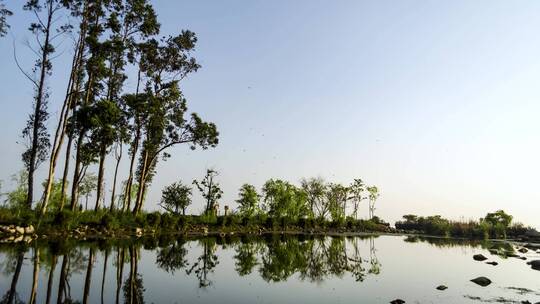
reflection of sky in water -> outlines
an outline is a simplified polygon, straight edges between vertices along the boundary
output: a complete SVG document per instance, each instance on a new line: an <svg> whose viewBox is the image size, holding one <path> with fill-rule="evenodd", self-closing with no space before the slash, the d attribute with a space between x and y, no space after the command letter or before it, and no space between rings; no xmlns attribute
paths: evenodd
<svg viewBox="0 0 540 304"><path fill-rule="evenodd" d="M357 238L314 240L299 243L297 238L288 238L286 243L276 240L266 243L262 240L252 243L217 244L213 241L190 241L184 244L187 253L176 255L179 251L164 251L159 247L153 250L146 250L141 247L139 253L138 272L142 275L145 301L151 303L357 303L387 303L394 298L401 298L410 303L480 303L474 297L490 300L501 297L516 300L540 301L540 271L531 270L525 261L514 258L505 259L489 254L486 247L451 244L438 240L443 245L436 245L425 242L404 242L403 237L391 236L381 236L376 238L366 239ZM93 265L89 303L100 303L103 274L104 252L96 250L96 258ZM28 302L32 285L33 249L26 253L17 288L20 298ZM106 303L114 302L116 291L116 247L109 253L103 296ZM49 265L50 256L43 246L41 258L37 303L45 303ZM82 301L87 264L86 260L81 263L80 271L71 275L69 282L70 292L73 299ZM10 260L6 251L8 247L2 247L0 283L0 291L4 296L9 289L13 273L6 273L6 265ZM205 251L208 257L217 256L217 264L206 275L209 286L200 289L198 277L203 278L204 272L197 273L197 269L203 269L205 259L200 259ZM56 302L62 257L58 257L50 303ZM494 282L489 287L481 288L468 280L479 276L486 276ZM492 261L496 261L500 264L494 267L471 259L474 253L482 253ZM128 249L127 247L122 283L126 283L130 269ZM243 256L245 274L249 272L249 265L256 261L251 273L240 276L237 270L242 266L238 256ZM174 275L159 267L179 265L186 260L187 266L174 270ZM507 287L530 288L534 293L523 295ZM316 274L317 264L325 275L310 280L310 275ZM363 282L356 282L354 273L364 273ZM540 255L529 251L528 259L540 259ZM439 291L434 288L441 284L448 285L447 291ZM353 267L360 257L363 262L360 269ZM85 245L81 250L86 256L89 250ZM255 253L256 260L250 259L250 253ZM369 272L377 272L377 265L380 271L379 275ZM206 259L207 264L216 259ZM124 291L120 290L122 303ZM193 267L189 275L185 272ZM172 257L178 257L173 264Z"/></svg>

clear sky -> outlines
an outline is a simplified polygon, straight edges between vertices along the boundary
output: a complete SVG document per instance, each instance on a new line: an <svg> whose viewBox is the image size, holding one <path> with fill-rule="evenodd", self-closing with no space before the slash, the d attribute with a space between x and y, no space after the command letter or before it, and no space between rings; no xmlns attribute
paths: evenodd
<svg viewBox="0 0 540 304"><path fill-rule="evenodd" d="M183 82L182 87L192 109L208 120L217 124L221 134L219 148L192 152L186 147L174 148L171 159L160 164L146 204L147 209L155 209L162 187L179 179L187 182L203 176L206 168L214 168L221 172L219 177L225 193L221 204L234 206L238 188L246 181L260 187L268 178L282 178L297 183L302 177L321 176L330 181L348 183L358 177L380 188L381 194L376 213L393 222L409 212L423 215L438 214L455 219L479 218L489 211L504 209L518 220L540 228L540 118L540 1L329 1L302 0L246 1L161 1L154 1L164 34L173 34L182 29L193 30L200 39L195 54L203 68ZM31 107L32 88L16 67L13 58L13 39L23 66L30 67L33 60L24 43L32 38L26 30L31 15L20 10L21 0L6 0L7 6L13 10L11 35L0 40L0 112L2 152L0 160L0 178L5 181L3 191L10 190L9 176L22 168L20 133ZM69 60L71 41L67 40L58 48L65 54L54 61L54 74L50 80L52 117L48 127L53 128L66 83L66 64ZM191 211L198 212L204 207L197 195ZM43 177L46 166L41 166L39 176ZM127 174L126 163L121 178ZM128 86L135 81L132 74Z"/></svg>

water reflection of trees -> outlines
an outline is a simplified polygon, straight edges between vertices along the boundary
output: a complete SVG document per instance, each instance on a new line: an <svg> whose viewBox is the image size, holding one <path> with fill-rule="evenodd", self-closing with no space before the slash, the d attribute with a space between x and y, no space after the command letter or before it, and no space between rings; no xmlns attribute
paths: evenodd
<svg viewBox="0 0 540 304"><path fill-rule="evenodd" d="M293 277L299 280L318 283L334 277L340 278L351 276L357 281L361 282L371 275L377 275L380 271L380 264L376 256L375 238L363 239L359 238L268 235L263 237L229 236L221 237L187 238L143 239L105 242L101 241L74 242L69 240L51 241L34 241L30 244L12 246L0 245L1 254L0 269L9 284L1 298L0 303L73 303L108 302L137 304L145 302L144 295L145 291L143 277L139 270L142 246L147 250L156 250L156 266L172 275L180 272L194 279L200 288L207 288L213 284L213 274L225 252L231 251L235 271L240 276L259 276L267 282L283 282ZM71 286L75 276L82 281L82 296L73 299ZM24 267L29 267L31 286L21 286L20 277ZM107 288L111 288L112 299L104 299ZM107 274L108 267L114 267L112 279ZM43 290L44 295L38 296L38 290ZM39 282L40 276L45 282ZM22 290L25 296L21 299ZM78 295L80 290L74 290Z"/></svg>
<svg viewBox="0 0 540 304"><path fill-rule="evenodd" d="M488 250L493 254L498 255L503 258L510 256L515 250L511 243L503 241L479 240L461 239L438 237L428 237L422 236L412 235L404 238L404 241L410 243L417 243L419 242L426 243L439 248L467 247L474 248L480 248Z"/></svg>
<svg viewBox="0 0 540 304"><path fill-rule="evenodd" d="M263 250L260 272L263 279L267 281L285 281L297 272L299 279L314 282L321 282L331 277L336 277L341 278L349 274L357 281L362 281L370 274L378 274L380 271L380 264L376 258L373 238L369 244L371 245L370 252L372 252L369 259L364 260L360 253L360 238L355 238L347 239L343 237L335 237L331 238L314 238L305 240L301 240L297 238L287 238L280 240L274 240L268 243L267 249ZM378 271L371 271L376 268Z"/></svg>
<svg viewBox="0 0 540 304"><path fill-rule="evenodd" d="M370 238L367 244L357 237L352 238L336 237L329 238L301 237L281 235L270 235L264 238L233 239L209 237L198 240L198 249L202 252L190 261L187 257L186 240L176 240L171 244L160 249L157 255L156 264L162 269L173 274L178 270L184 268L187 275L194 275L199 283L199 287L204 288L212 284L212 280L209 277L218 263L217 244L221 244L225 250L230 244L234 249L235 253L233 257L236 272L241 276L249 275L257 271L261 278L268 282L276 282L285 281L296 274L298 279L313 282L322 282L330 277L343 277L350 274L356 281L362 282L367 276L379 274L381 266L376 256L375 243L374 238ZM361 255L361 247L364 243L369 254L364 259Z"/></svg>

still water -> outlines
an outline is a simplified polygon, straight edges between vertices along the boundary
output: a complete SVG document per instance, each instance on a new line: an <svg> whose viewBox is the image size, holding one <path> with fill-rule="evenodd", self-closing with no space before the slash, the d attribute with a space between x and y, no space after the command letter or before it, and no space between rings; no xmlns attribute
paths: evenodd
<svg viewBox="0 0 540 304"><path fill-rule="evenodd" d="M281 235L268 235L256 237L235 236L190 238L171 236L133 240L99 241L40 241L27 245L0 244L0 281L1 303L184 303L387 303L398 298L410 303L520 303L524 301L540 302L540 272L530 268L524 260L490 254L488 248L499 247L505 250L513 249L511 244L399 236L317 237ZM494 266L473 260L472 256L479 252L499 264ZM488 277L494 282L485 288L469 281L480 276ZM540 254L530 251L524 255L528 260L540 259ZM435 288L441 284L449 288L441 292Z"/></svg>

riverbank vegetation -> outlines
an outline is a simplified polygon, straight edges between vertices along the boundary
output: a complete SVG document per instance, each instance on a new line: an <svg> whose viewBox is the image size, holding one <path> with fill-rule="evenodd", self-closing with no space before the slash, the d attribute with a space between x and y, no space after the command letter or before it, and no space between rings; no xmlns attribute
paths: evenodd
<svg viewBox="0 0 540 304"><path fill-rule="evenodd" d="M186 208L191 205L193 188L179 181L163 188L161 203L162 211L133 213L122 210L106 208L87 208L87 199L75 210L59 208L61 188L59 184L54 185L51 197L49 213L41 214L39 209L35 210L25 208L26 181L24 172L15 178L19 186L14 191L7 193L4 206L0 208L0 225L26 227L30 225L36 228L38 234L57 234L86 235L90 234L123 235L164 232L171 233L244 232L272 232L276 231L299 232L391 232L390 225L374 215L375 203L378 193L375 186L365 187L361 179L356 179L348 186L325 182L322 178L303 179L299 187L283 180L271 179L264 184L260 192L253 185L243 184L239 190L236 210L225 206L221 210L218 203L222 193L215 170L209 170L202 180L193 182L205 199L204 209L197 215L186 214ZM359 219L359 203L365 200L370 200L369 219Z"/></svg>
<svg viewBox="0 0 540 304"><path fill-rule="evenodd" d="M447 236L465 238L496 238L519 237L524 235L529 231L534 231L534 229L527 227L520 223L512 223L513 217L501 210L492 213L488 213L485 217L478 220L460 221L454 221L443 218L439 215L426 217L414 215L404 215L402 221L398 221L395 225L396 229L408 232L440 236Z"/></svg>

